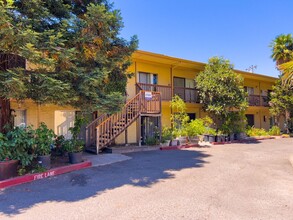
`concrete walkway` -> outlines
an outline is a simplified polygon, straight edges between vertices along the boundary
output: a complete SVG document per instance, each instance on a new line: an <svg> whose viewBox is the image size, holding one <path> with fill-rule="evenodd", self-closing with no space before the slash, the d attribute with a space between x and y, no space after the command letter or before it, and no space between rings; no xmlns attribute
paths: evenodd
<svg viewBox="0 0 293 220"><path fill-rule="evenodd" d="M92 166L95 167L107 165L111 164L128 160L133 159L130 157L125 155L119 154L100 154L96 155L92 154L84 153L83 158L92 162Z"/></svg>

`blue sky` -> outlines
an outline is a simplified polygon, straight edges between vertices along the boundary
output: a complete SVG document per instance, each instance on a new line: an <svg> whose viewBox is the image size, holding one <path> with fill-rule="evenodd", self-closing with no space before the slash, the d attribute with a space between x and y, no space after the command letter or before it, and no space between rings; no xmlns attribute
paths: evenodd
<svg viewBox="0 0 293 220"><path fill-rule="evenodd" d="M257 65L256 73L278 77L278 72L275 68L275 64L270 57L271 53L270 42L278 35L292 33L293 21L293 0L179 0L113 0L115 8L121 10L123 21L125 26L120 35L127 39L135 34L139 37L139 49L185 59L203 62L207 62L210 57L215 56L222 56L230 61L234 64L236 69L244 70L253 65Z"/></svg>

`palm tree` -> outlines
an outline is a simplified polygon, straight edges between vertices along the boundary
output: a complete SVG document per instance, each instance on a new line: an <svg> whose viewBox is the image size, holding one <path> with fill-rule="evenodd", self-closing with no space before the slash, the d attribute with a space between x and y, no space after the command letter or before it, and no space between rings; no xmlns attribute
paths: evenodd
<svg viewBox="0 0 293 220"><path fill-rule="evenodd" d="M283 81L283 83L287 84L288 85L292 88L293 88L293 58L292 60L286 63L281 64L279 67L279 68L283 73L282 77Z"/></svg>
<svg viewBox="0 0 293 220"><path fill-rule="evenodd" d="M270 47L272 47L272 53L271 57L275 60L278 67L279 65L287 62L293 60L293 38L291 34L287 34L287 35L282 34L282 35L277 36L273 42L271 43Z"/></svg>
<svg viewBox="0 0 293 220"><path fill-rule="evenodd" d="M271 43L270 47L272 47L272 54L271 56L276 63L277 67L282 73L282 80L283 84L288 84L291 88L293 85L293 38L291 34L287 34L287 35L282 34L282 35L277 36L273 42Z"/></svg>

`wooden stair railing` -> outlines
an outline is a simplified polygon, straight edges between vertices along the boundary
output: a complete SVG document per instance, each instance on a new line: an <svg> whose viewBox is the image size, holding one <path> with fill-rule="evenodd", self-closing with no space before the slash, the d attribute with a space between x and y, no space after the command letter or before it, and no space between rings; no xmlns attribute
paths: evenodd
<svg viewBox="0 0 293 220"><path fill-rule="evenodd" d="M99 153L99 151L106 147L117 137L138 118L142 114L161 114L161 97L159 92L152 92L140 91L137 95L127 102L120 112L114 114L110 116L105 120L98 125L96 131L97 132L96 137L96 152Z"/></svg>
<svg viewBox="0 0 293 220"><path fill-rule="evenodd" d="M106 119L107 119L108 115L107 114L103 114L101 115L86 126L85 131L86 129L86 136L85 138L86 148L97 145L96 144L96 136L97 132L96 131L96 127L100 124Z"/></svg>

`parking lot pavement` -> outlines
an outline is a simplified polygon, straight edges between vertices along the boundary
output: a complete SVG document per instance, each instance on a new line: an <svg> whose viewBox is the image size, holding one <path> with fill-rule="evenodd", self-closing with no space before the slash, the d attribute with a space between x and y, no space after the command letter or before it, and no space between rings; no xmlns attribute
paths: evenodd
<svg viewBox="0 0 293 220"><path fill-rule="evenodd" d="M224 145L201 148L191 148L182 150L141 152L128 154L132 159L105 166L94 167L10 188L0 191L0 219L140 219L287 219L293 219L293 168L289 159L293 152L293 139L263 140L257 143Z"/></svg>

